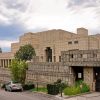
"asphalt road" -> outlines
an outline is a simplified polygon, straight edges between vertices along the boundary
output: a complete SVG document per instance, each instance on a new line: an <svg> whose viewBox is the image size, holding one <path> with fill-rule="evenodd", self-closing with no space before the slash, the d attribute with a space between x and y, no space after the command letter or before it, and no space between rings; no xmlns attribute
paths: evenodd
<svg viewBox="0 0 100 100"><path fill-rule="evenodd" d="M78 96L69 98L63 98L65 97L61 98L57 97L58 96L54 96L38 93L24 92L8 92L0 89L0 100L100 100L100 92L95 92L88 94Z"/></svg>
<svg viewBox="0 0 100 100"><path fill-rule="evenodd" d="M35 93L23 92L9 92L2 90L0 90L0 100L61 100L58 98L54 98L56 97L42 94Z"/></svg>

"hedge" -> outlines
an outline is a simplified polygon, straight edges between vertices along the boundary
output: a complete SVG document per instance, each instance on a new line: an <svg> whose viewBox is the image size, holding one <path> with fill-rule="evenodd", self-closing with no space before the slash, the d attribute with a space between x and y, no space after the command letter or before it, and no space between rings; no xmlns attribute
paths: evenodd
<svg viewBox="0 0 100 100"><path fill-rule="evenodd" d="M35 88L35 85L33 84L25 84L23 87L24 90L29 90Z"/></svg>

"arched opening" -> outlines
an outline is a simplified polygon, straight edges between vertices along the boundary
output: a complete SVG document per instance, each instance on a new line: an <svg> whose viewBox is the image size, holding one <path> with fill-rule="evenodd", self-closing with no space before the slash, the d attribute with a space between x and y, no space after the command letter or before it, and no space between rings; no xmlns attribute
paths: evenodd
<svg viewBox="0 0 100 100"><path fill-rule="evenodd" d="M46 62L52 62L52 49L50 47L46 47L45 54L46 52Z"/></svg>

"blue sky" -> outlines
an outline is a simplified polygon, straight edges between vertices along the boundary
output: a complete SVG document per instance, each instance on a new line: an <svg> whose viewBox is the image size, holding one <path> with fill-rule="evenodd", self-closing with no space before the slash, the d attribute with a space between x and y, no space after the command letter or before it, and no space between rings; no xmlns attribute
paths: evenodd
<svg viewBox="0 0 100 100"><path fill-rule="evenodd" d="M18 41L19 37L20 36L25 33L30 32L35 32L53 29L61 29L73 32L76 32L76 28L83 27L87 28L89 30L89 34L95 34L100 33L100 0L0 0L0 47L1 47L3 51L10 51L11 42L12 43Z"/></svg>

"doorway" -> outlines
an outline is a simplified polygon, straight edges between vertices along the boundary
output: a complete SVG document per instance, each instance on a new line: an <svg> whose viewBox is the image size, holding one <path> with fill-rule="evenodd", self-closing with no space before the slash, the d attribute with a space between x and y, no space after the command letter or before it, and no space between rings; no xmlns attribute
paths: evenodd
<svg viewBox="0 0 100 100"><path fill-rule="evenodd" d="M94 67L94 73L95 85L95 90L99 92L100 92L100 67L96 67L95 69Z"/></svg>
<svg viewBox="0 0 100 100"><path fill-rule="evenodd" d="M46 47L45 54L46 52L46 62L52 62L52 49L50 47Z"/></svg>
<svg viewBox="0 0 100 100"><path fill-rule="evenodd" d="M73 67L73 69L75 77L75 81L84 80L83 73L83 67L75 67L77 66Z"/></svg>

